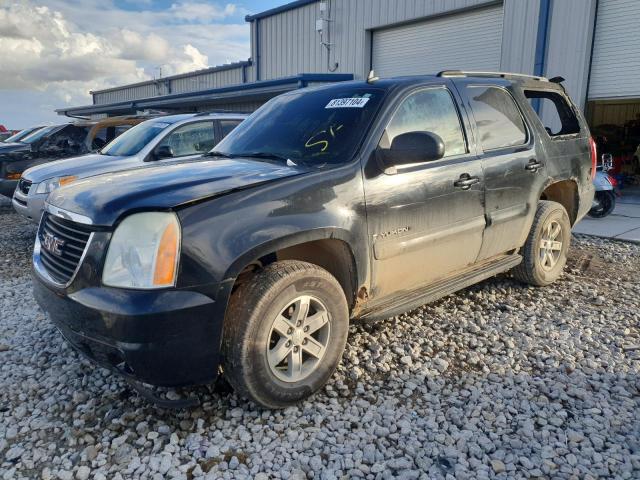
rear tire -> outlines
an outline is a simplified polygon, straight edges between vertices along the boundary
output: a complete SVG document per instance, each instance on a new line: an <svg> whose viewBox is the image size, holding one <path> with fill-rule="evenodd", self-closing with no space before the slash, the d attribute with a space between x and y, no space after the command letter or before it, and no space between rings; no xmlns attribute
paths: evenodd
<svg viewBox="0 0 640 480"><path fill-rule="evenodd" d="M513 276L520 281L535 286L546 286L558 279L562 272L566 263L571 236L571 224L565 208L560 203L549 201L539 201L536 213L529 235L521 251L524 260L512 270Z"/></svg>
<svg viewBox="0 0 640 480"><path fill-rule="evenodd" d="M223 347L225 376L238 394L268 408L281 408L300 402L322 387L332 375L340 360L346 344L349 320L348 305L343 291L337 280L325 270L315 265L299 261L282 261L269 265L236 290L231 297L225 320Z"/></svg>
<svg viewBox="0 0 640 480"><path fill-rule="evenodd" d="M593 218L603 218L607 216L612 213L615 208L616 204L616 197L615 192L611 190L603 191L596 192L596 197L598 202L598 206L592 208L588 213L589 216Z"/></svg>

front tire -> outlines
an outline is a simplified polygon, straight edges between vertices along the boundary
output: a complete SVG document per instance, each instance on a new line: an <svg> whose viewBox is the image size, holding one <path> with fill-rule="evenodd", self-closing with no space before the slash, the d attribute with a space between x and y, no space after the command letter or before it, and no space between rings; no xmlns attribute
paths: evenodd
<svg viewBox="0 0 640 480"><path fill-rule="evenodd" d="M344 293L338 281L325 270L315 265L298 261L282 261L267 266L246 283L239 286L231 297L225 320L223 347L225 375L237 393L267 408L281 408L300 402L322 387L332 375L340 360L346 344L349 319L348 307Z"/></svg>
<svg viewBox="0 0 640 480"><path fill-rule="evenodd" d="M535 286L546 286L558 279L562 272L566 263L571 236L571 224L565 208L560 203L549 201L539 201L536 213L529 235L521 251L524 260L512 271L515 278L520 281Z"/></svg>

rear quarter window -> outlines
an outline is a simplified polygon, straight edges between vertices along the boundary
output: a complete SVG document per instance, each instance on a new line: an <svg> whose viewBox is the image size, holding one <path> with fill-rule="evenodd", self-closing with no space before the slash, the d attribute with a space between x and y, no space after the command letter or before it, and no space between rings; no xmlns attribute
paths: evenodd
<svg viewBox="0 0 640 480"><path fill-rule="evenodd" d="M555 92L536 90L524 90L525 96L529 101L548 134L552 137L556 137L564 135L578 134L580 131L580 124L567 99L559 93Z"/></svg>
<svg viewBox="0 0 640 480"><path fill-rule="evenodd" d="M503 88L491 86L476 86L472 85L466 87L475 120L478 128L481 145L485 151L524 145L527 141L527 130L521 114L512 96Z"/></svg>

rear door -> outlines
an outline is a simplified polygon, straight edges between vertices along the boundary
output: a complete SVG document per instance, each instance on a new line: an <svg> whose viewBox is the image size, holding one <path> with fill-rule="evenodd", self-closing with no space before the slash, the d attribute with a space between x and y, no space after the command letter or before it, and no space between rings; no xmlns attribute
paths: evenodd
<svg viewBox="0 0 640 480"><path fill-rule="evenodd" d="M536 150L535 138L514 98L514 92L510 90L510 82L498 83L485 83L471 79L461 79L455 81L475 121L475 130L478 141L478 154L481 159L485 180L485 210L487 223L478 260L487 259L520 247L525 241L546 176L546 163L544 159L544 152Z"/></svg>
<svg viewBox="0 0 640 480"><path fill-rule="evenodd" d="M372 272L372 299L382 299L397 292L417 289L474 263L480 250L485 222L483 201L484 187L481 163L469 148L465 133L466 117L457 105L454 94L446 85L423 86L405 94L392 114L379 143L379 148L389 148L396 135L414 131L427 131L439 135L445 143L445 156L438 160L383 169L383 165L373 165L379 160L372 158L366 168L364 181L368 228L373 249Z"/></svg>

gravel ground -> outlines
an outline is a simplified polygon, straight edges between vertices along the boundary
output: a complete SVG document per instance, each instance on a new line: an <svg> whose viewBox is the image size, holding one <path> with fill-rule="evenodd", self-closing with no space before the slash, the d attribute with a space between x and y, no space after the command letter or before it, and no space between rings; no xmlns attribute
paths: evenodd
<svg viewBox="0 0 640 480"><path fill-rule="evenodd" d="M640 246L575 236L569 270L556 285L543 289L527 288L503 276L411 312L376 324L352 326L342 365L324 390L299 407L278 411L263 410L229 392L197 391L205 401L201 407L181 412L160 410L140 399L120 379L76 356L44 318L31 295L30 254L35 229L13 214L8 202L0 199L0 478L86 479L241 478L497 478L640 478L640 352L624 352L627 346L640 344Z"/></svg>

